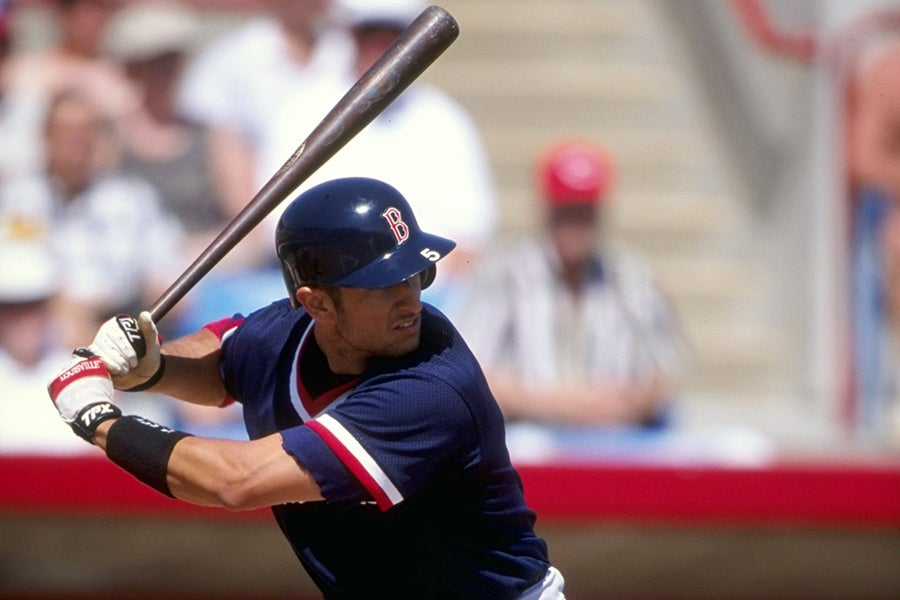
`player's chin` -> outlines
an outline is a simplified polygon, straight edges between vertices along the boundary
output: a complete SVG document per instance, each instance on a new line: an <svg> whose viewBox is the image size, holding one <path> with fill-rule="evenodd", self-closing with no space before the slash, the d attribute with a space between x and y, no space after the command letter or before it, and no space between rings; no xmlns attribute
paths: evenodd
<svg viewBox="0 0 900 600"><path fill-rule="evenodd" d="M401 356L417 349L420 343L420 329L417 324L416 326L392 331L394 340L385 349L384 356L391 357Z"/></svg>

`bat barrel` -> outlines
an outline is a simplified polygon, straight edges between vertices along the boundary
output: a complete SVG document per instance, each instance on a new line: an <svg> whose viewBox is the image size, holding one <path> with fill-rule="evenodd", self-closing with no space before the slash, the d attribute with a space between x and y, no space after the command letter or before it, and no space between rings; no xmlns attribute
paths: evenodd
<svg viewBox="0 0 900 600"><path fill-rule="evenodd" d="M292 155L240 212L162 295L154 303L149 310L154 321L159 321L241 240L298 187L364 128L433 63L458 37L459 27L454 18L440 6L427 7L344 95Z"/></svg>

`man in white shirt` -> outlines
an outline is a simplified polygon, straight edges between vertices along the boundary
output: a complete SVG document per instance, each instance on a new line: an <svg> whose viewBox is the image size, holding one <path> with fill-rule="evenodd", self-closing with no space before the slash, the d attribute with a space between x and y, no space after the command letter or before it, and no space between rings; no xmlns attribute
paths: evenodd
<svg viewBox="0 0 900 600"><path fill-rule="evenodd" d="M428 84L416 82L406 90L381 114L311 177L300 189L306 189L325 180L348 176L365 176L392 182L413 204L420 226L457 241L455 254L442 263L442 275L437 284L424 293L425 299L443 309L473 260L494 238L498 224L497 200L489 158L478 127L464 107L444 92ZM261 148L259 186L278 169L327 112L427 6L422 0L340 0L338 14L353 39L354 67L338 80L324 80L314 89L298 89L283 104L271 136ZM319 107L310 110L311 103Z"/></svg>
<svg viewBox="0 0 900 600"><path fill-rule="evenodd" d="M52 302L58 288L58 270L49 250L39 242L5 239L0 242L0 452L29 453L58 453L85 452L84 444L73 438L70 428L59 421L58 413L46 397L46 383L68 360L71 351L61 338L53 318Z"/></svg>
<svg viewBox="0 0 900 600"><path fill-rule="evenodd" d="M297 90L305 90L323 78L333 78L346 71L350 54L350 44L344 32L330 25L331 0L266 0L259 5L267 12L238 26L199 51L186 69L177 100L177 110L186 119L207 128L212 174L218 185L226 213L232 216L238 213L258 191L259 178L256 160L262 143L280 123L277 117L286 97ZM267 257L270 239L266 239L259 251ZM293 107L298 111L308 111L309 102L303 102ZM282 159L283 163L300 142L302 137Z"/></svg>
<svg viewBox="0 0 900 600"><path fill-rule="evenodd" d="M115 170L115 145L110 122L89 99L77 92L66 91L52 99L44 128L45 168L15 178L0 186L0 238L34 238L49 244L60 264L60 297L65 306L65 338L69 347L83 344L97 326L113 314L146 307L172 282L189 261L182 255L184 231L178 220L164 210L157 190L145 180Z"/></svg>

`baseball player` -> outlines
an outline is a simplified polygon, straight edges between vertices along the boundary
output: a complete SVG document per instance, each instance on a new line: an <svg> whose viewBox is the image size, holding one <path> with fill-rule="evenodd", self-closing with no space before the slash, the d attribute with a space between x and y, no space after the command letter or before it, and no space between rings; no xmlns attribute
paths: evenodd
<svg viewBox="0 0 900 600"><path fill-rule="evenodd" d="M364 177L326 181L302 193L287 207L276 228L276 249L290 297L248 314L231 316L162 346L149 313L114 318L101 327L89 348L76 350L71 364L49 383L50 394L63 419L83 438L105 450L108 458L157 491L186 501L238 510L269 506L299 559L326 598L563 598L563 576L549 564L546 545L533 529L535 514L525 505L520 478L510 462L505 442L502 416L478 364L453 325L434 308L420 301L420 291L434 279L437 262L454 248L455 242L421 231L404 196L384 182ZM136 416L123 416L113 402L115 390L151 390L207 406L240 401L250 442L193 437Z"/></svg>

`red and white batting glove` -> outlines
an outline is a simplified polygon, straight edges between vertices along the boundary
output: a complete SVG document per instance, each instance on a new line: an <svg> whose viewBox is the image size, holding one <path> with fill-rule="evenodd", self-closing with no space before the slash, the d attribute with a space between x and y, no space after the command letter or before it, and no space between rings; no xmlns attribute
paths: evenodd
<svg viewBox="0 0 900 600"><path fill-rule="evenodd" d="M63 420L70 425L75 433L90 443L98 425L104 421L122 416L121 410L112 402L114 391L107 369L100 358L86 355L82 350L73 355L73 361L58 375L48 383L48 392Z"/></svg>
<svg viewBox="0 0 900 600"><path fill-rule="evenodd" d="M115 389L129 391L137 391L149 388L161 378L164 366L161 351L161 338L149 312L143 311L136 319L129 315L119 315L105 322L100 328L88 350L101 359L109 372Z"/></svg>

